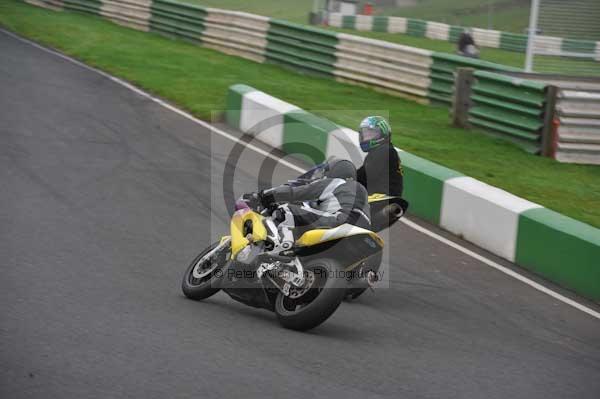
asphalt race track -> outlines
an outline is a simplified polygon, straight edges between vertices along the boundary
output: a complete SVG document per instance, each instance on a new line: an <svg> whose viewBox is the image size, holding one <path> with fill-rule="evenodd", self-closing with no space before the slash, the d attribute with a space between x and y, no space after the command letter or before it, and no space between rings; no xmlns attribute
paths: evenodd
<svg viewBox="0 0 600 399"><path fill-rule="evenodd" d="M391 229L388 264L390 286L345 304L324 325L306 334L281 329L273 314L243 306L221 293L202 303L185 299L180 290L181 274L194 256L227 228L228 216L222 198L223 170L234 143L100 75L0 32L0 398L224 398L311 397L352 398L600 398L600 321L400 223ZM234 181L236 193L256 190L258 170L265 157L247 149L240 158ZM275 182L280 184L297 173L278 165Z"/></svg>

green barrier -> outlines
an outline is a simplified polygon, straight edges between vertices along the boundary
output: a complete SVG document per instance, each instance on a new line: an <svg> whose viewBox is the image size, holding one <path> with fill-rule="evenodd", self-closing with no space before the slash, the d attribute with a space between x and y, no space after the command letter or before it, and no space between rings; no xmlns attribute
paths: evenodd
<svg viewBox="0 0 600 399"><path fill-rule="evenodd" d="M565 52L570 52L588 54L595 54L596 50L596 42L592 41L581 40L567 39L563 39L561 46L561 50Z"/></svg>
<svg viewBox="0 0 600 399"><path fill-rule="evenodd" d="M329 133L337 129L337 125L330 121L305 111L294 111L284 114L284 120L283 143L282 149L285 153L296 156L305 160L311 164L318 164L323 162L326 158L327 145Z"/></svg>
<svg viewBox="0 0 600 399"><path fill-rule="evenodd" d="M543 117L545 105L545 85L540 83L525 80L483 71L478 71L474 73L475 81L472 87L471 101L473 105L469 108L469 123L501 135L522 146L525 150L536 153L541 151L541 134L544 123Z"/></svg>
<svg viewBox="0 0 600 399"><path fill-rule="evenodd" d="M544 208L540 208L523 212L519 217L519 221L516 256L516 263L558 284L565 286L586 297L596 301L600 301L600 230Z"/></svg>
<svg viewBox="0 0 600 399"><path fill-rule="evenodd" d="M460 26L450 26L448 36L448 41L455 43L459 41L460 36L464 31L465 28Z"/></svg>
<svg viewBox="0 0 600 399"><path fill-rule="evenodd" d="M500 38L500 49L519 52L525 52L527 47L527 35L516 34L507 32L502 32Z"/></svg>
<svg viewBox="0 0 600 399"><path fill-rule="evenodd" d="M451 105L454 90L455 71L460 67L469 67L480 70L501 71L507 71L518 72L520 69L490 62L450 54L434 52L432 56L433 61L430 72L431 82L428 95L430 100L443 103L446 105Z"/></svg>
<svg viewBox="0 0 600 399"><path fill-rule="evenodd" d="M151 5L151 17L149 23L151 31L166 35L180 38L195 42L200 42L204 28L204 20L207 13L205 9L201 7L164 0L154 0Z"/></svg>
<svg viewBox="0 0 600 399"><path fill-rule="evenodd" d="M278 20L270 20L270 25L267 37L266 57L267 61L314 74L332 76L336 59L335 53L338 40L335 33Z"/></svg>
<svg viewBox="0 0 600 399"><path fill-rule="evenodd" d="M373 19L373 25L372 30L376 32L386 32L388 31L389 21L389 17L379 16L374 16Z"/></svg>
<svg viewBox="0 0 600 399"><path fill-rule="evenodd" d="M99 14L103 3L99 0L64 0L63 4L65 9L70 10L83 12L90 13L97 15Z"/></svg>
<svg viewBox="0 0 600 399"><path fill-rule="evenodd" d="M342 18L342 28L349 29L355 29L356 17L357 16L351 15L344 15Z"/></svg>
<svg viewBox="0 0 600 399"><path fill-rule="evenodd" d="M403 196L410 202L410 212L438 226L440 221L444 182L450 178L463 176L462 174L406 152L399 152L403 166L405 183Z"/></svg>
<svg viewBox="0 0 600 399"><path fill-rule="evenodd" d="M417 37L425 37L425 36L427 29L427 21L420 20L416 19L407 19L407 28L406 33L409 35Z"/></svg>
<svg viewBox="0 0 600 399"><path fill-rule="evenodd" d="M227 94L226 101L225 120L227 124L238 129L241 127L240 121L243 99L244 95L251 92L256 91L256 89L246 85L241 84L237 84L229 87Z"/></svg>

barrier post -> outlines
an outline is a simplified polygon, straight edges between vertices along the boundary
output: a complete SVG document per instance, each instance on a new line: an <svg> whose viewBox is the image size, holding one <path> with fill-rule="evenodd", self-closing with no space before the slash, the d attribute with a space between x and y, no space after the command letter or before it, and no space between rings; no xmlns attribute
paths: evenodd
<svg viewBox="0 0 600 399"><path fill-rule="evenodd" d="M456 72L455 81L455 88L452 105L452 123L454 127L469 128L469 110L472 104L471 99L472 86L474 79L474 68L458 68Z"/></svg>
<svg viewBox="0 0 600 399"><path fill-rule="evenodd" d="M555 122L556 106L558 91L558 87L551 85L546 87L544 111L542 116L543 120L543 125L541 133L541 154L542 156L554 158L555 148L555 136L557 133L555 127Z"/></svg>

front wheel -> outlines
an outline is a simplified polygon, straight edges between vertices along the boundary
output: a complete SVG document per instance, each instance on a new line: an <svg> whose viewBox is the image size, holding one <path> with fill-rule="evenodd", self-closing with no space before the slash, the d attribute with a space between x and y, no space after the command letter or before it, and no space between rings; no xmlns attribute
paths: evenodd
<svg viewBox="0 0 600 399"><path fill-rule="evenodd" d="M229 244L224 244L222 248L216 249L221 244L217 242L213 244L201 252L192 262L188 267L184 275L182 283L182 290L185 296L191 299L198 300L205 299L217 293L221 289L217 287L222 278L222 272L230 258L231 249Z"/></svg>
<svg viewBox="0 0 600 399"><path fill-rule="evenodd" d="M313 259L304 264L305 286L301 288L294 287L290 289L289 297L279 293L276 299L274 309L280 322L284 327L295 330L303 331L311 329L321 324L333 314L345 297L347 286L347 281L343 274L343 269L334 259Z"/></svg>

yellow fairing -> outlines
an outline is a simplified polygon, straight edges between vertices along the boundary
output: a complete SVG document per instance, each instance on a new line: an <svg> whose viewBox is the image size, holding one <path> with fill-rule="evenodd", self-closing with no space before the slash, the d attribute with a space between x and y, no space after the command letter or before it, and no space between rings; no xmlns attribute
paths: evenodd
<svg viewBox="0 0 600 399"><path fill-rule="evenodd" d="M384 240L375 233L369 230L347 224L345 224L338 227L330 229L319 229L311 230L303 234L295 243L299 246L311 246L338 239L358 235L368 235L377 243L382 247L384 246Z"/></svg>
<svg viewBox="0 0 600 399"><path fill-rule="evenodd" d="M378 202L376 201L381 201L392 198L386 194L377 193L373 193L375 194L369 195L368 200L369 203Z"/></svg>
<svg viewBox="0 0 600 399"><path fill-rule="evenodd" d="M244 234L244 226L247 221L252 221L252 242L261 241L266 239L267 235L267 231L262 221L263 217L259 214L248 209L244 209L236 212L232 217L230 227L231 233L231 237L232 259L244 248L250 243Z"/></svg>

